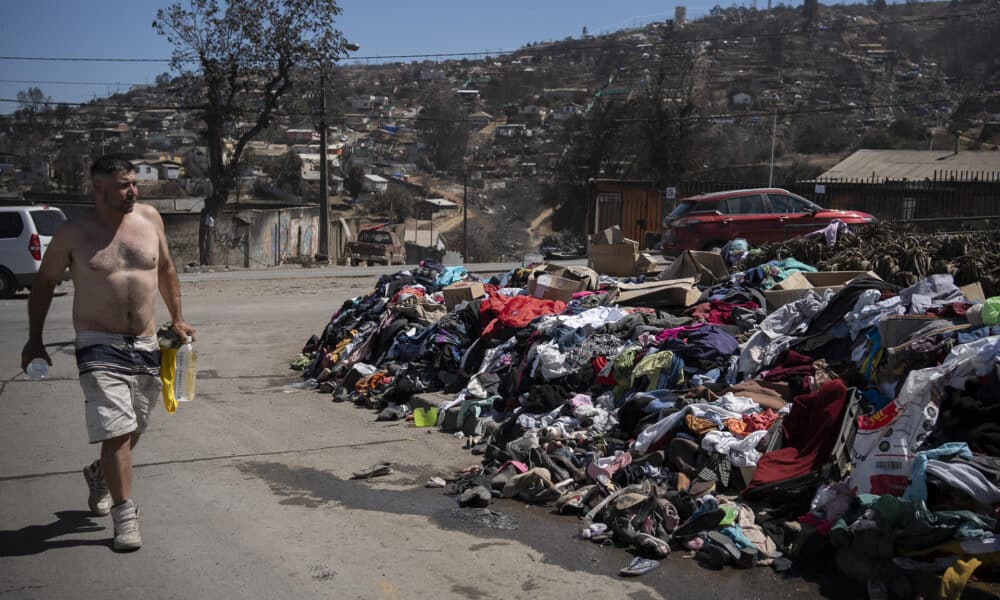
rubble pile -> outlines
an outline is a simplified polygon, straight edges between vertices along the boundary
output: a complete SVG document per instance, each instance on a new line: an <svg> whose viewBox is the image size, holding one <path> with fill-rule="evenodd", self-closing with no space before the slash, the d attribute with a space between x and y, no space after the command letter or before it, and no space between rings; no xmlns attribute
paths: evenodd
<svg viewBox="0 0 1000 600"><path fill-rule="evenodd" d="M673 552L690 553L709 568L825 566L867 583L875 595L925 580L959 595L996 576L1000 550L996 537L1000 487L1000 298L978 298L957 286L952 273L930 274L935 260L966 264L953 239L925 243L908 256L932 261L912 270L900 248L915 249L913 240L879 228L873 242L842 239L831 250L822 239L768 248L728 276L702 252L683 256L658 279L614 279L585 268L524 267L482 282L462 268L424 262L420 268L381 277L370 294L346 301L295 362L309 383L339 402L352 402L377 412L377 419L406 419L461 434L481 463L441 482L461 506L486 507L510 497L579 518L581 538L630 548L636 556L621 575L642 575ZM817 270L814 266L862 271L833 285L787 289L781 307L768 305L774 285ZM926 275L907 286L897 286L900 271L880 269L881 253L893 256L899 268ZM996 238L966 238L966 251L989 248ZM875 255L874 263L851 262L859 245Z"/></svg>
<svg viewBox="0 0 1000 600"><path fill-rule="evenodd" d="M995 229L978 231L966 234L928 234L906 225L878 222L838 237L834 244L816 243L816 239L801 237L778 244L765 245L750 254L743 264L744 268L755 267L773 260L793 257L822 271L872 271L885 280L903 286L913 285L917 280L932 274L947 273L953 276L955 283L960 286L980 282L988 296L1000 294L1000 264L994 259L1000 251L1000 231Z"/></svg>

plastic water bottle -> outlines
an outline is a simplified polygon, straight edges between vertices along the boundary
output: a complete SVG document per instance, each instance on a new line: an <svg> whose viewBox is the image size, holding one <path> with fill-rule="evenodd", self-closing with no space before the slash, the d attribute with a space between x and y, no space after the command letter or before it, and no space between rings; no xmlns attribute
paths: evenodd
<svg viewBox="0 0 1000 600"><path fill-rule="evenodd" d="M35 358L30 362L25 370L27 380L42 380L47 378L49 373L49 366L46 360L42 358Z"/></svg>
<svg viewBox="0 0 1000 600"><path fill-rule="evenodd" d="M193 400L195 396L196 378L196 370L197 354L193 346L192 340L190 336L186 336L183 344L176 354L175 399L180 402Z"/></svg>

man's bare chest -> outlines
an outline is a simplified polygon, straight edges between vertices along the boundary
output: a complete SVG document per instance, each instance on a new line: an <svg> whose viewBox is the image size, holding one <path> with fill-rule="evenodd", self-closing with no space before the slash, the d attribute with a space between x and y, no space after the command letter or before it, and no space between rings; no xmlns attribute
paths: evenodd
<svg viewBox="0 0 1000 600"><path fill-rule="evenodd" d="M155 235L145 235L140 231L119 231L113 238L96 238L90 240L80 248L79 260L89 271L108 274L124 271L142 271L156 269L158 262L158 241Z"/></svg>

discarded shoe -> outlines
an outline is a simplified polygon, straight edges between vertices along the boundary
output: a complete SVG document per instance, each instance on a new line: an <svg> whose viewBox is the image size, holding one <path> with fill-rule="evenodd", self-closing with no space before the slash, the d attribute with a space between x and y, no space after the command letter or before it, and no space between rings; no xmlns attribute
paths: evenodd
<svg viewBox="0 0 1000 600"><path fill-rule="evenodd" d="M527 465L518 461L507 461L491 476L491 487L496 490L502 490L508 481L513 477L527 471L528 469Z"/></svg>
<svg viewBox="0 0 1000 600"><path fill-rule="evenodd" d="M698 561L708 568L718 570L723 568L730 562L731 558L730 554L723 548L713 543L706 543L697 553L695 557Z"/></svg>
<svg viewBox="0 0 1000 600"><path fill-rule="evenodd" d="M707 537L710 544L716 545L724 549L729 556L729 561L734 562L740 559L741 555L740 549L736 545L734 541L723 533L719 531L708 531Z"/></svg>
<svg viewBox="0 0 1000 600"><path fill-rule="evenodd" d="M365 469L352 473L352 479L368 479L375 477L391 474L393 470L391 463L378 463Z"/></svg>
<svg viewBox="0 0 1000 600"><path fill-rule="evenodd" d="M565 470L574 481L579 484L586 483L588 479L585 470L578 467L574 464L572 460L565 455L560 453L554 453L549 455L552 460L560 467Z"/></svg>
<svg viewBox="0 0 1000 600"><path fill-rule="evenodd" d="M457 501L460 507L481 508L485 508L489 506L492 499L492 495L486 487L480 485L469 488L460 494Z"/></svg>
<svg viewBox="0 0 1000 600"><path fill-rule="evenodd" d="M548 470L552 478L553 483L557 483L570 478L570 474L564 469L555 463L550 456L550 455L540 448L536 447L529 450L529 461L531 466L544 468Z"/></svg>
<svg viewBox="0 0 1000 600"><path fill-rule="evenodd" d="M693 480L687 490L689 495L694 498L700 498L706 495L712 494L716 490L716 485L715 481Z"/></svg>
<svg viewBox="0 0 1000 600"><path fill-rule="evenodd" d="M659 561L636 556L629 564L628 566L620 570L619 574L626 577L639 576L651 572L660 566Z"/></svg>
<svg viewBox="0 0 1000 600"><path fill-rule="evenodd" d="M596 462L592 462L587 465L586 472L589 478L603 490L608 492L614 491L615 487L612 481L612 475L607 469L602 467Z"/></svg>
<svg viewBox="0 0 1000 600"><path fill-rule="evenodd" d="M725 518L725 512L720 509L715 509L695 514L680 525L677 528L673 533L673 537L682 539L692 537L702 532L716 529L721 521Z"/></svg>
<svg viewBox="0 0 1000 600"><path fill-rule="evenodd" d="M441 477L431 477L425 484L425 487L430 488L445 488L446 484L445 480Z"/></svg>
<svg viewBox="0 0 1000 600"><path fill-rule="evenodd" d="M671 549L667 542L653 535L644 533L638 533L633 537L633 542L639 550L646 554L663 558L669 555Z"/></svg>

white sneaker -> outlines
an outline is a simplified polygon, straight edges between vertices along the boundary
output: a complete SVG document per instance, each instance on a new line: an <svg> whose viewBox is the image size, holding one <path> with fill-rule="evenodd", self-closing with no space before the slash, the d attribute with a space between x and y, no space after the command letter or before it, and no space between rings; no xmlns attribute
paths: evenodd
<svg viewBox="0 0 1000 600"><path fill-rule="evenodd" d="M99 459L84 468L83 473L89 489L88 505L93 514L99 516L104 516L108 514L112 505L112 499L109 492L108 487L101 468Z"/></svg>
<svg viewBox="0 0 1000 600"><path fill-rule="evenodd" d="M117 551L130 551L139 549L141 545L141 537L139 531L138 509L131 500L127 500L121 504L110 509L114 524L114 536L113 548Z"/></svg>

